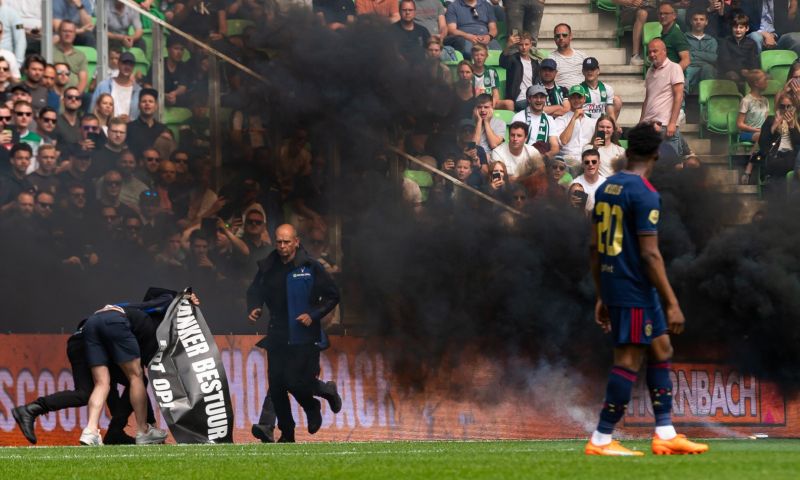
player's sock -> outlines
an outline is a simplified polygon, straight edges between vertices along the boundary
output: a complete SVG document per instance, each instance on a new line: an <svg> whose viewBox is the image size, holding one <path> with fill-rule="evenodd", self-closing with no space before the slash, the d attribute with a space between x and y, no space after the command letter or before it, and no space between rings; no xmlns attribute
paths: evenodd
<svg viewBox="0 0 800 480"><path fill-rule="evenodd" d="M672 402L672 382L669 375L671 364L669 362L648 363L647 374L647 383L656 422L656 433L661 439L668 440L675 437L676 433L672 424L671 418Z"/></svg>
<svg viewBox="0 0 800 480"><path fill-rule="evenodd" d="M612 440L612 434L607 434L601 433L596 430L592 433L591 442L597 446L602 446L610 444Z"/></svg>
<svg viewBox="0 0 800 480"><path fill-rule="evenodd" d="M622 367L616 366L612 368L609 377L604 404L600 414L600 420L598 424L597 431L602 434L611 435L615 426L624 414L631 397L631 391L636 379L637 373Z"/></svg>

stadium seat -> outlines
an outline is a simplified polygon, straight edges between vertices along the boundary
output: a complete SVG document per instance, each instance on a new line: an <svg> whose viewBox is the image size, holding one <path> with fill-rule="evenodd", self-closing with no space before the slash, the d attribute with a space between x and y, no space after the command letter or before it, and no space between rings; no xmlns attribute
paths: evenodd
<svg viewBox="0 0 800 480"><path fill-rule="evenodd" d="M487 59L485 63L486 66L499 66L500 55L502 54L502 50L489 50Z"/></svg>
<svg viewBox="0 0 800 480"><path fill-rule="evenodd" d="M753 144L752 142L739 141L739 130L736 124L738 116L738 108L737 111L729 112L727 116L728 122L728 149L729 167L732 168L734 164L733 157L741 155L745 155L749 154Z"/></svg>
<svg viewBox="0 0 800 480"><path fill-rule="evenodd" d="M146 75L148 71L150 66L150 62L147 57L145 53L142 49L135 47L126 50L134 56L136 63L134 70L136 72L140 72L144 75Z"/></svg>
<svg viewBox="0 0 800 480"><path fill-rule="evenodd" d="M445 61L441 62L449 68L453 81L457 80L457 64L464 60L463 54L459 50L454 50L454 54L456 58L455 60Z"/></svg>
<svg viewBox="0 0 800 480"><path fill-rule="evenodd" d="M81 52L86 56L88 65L88 74L87 91L92 78L94 78L97 66L97 50L93 47L85 46L81 46L75 45L74 49Z"/></svg>
<svg viewBox="0 0 800 480"><path fill-rule="evenodd" d="M180 143L180 128L192 117L192 113L190 109L179 107L166 107L164 111L163 122L172 132L175 139L176 143Z"/></svg>
<svg viewBox="0 0 800 480"><path fill-rule="evenodd" d="M626 139L618 139L620 146L626 149L627 149L628 145L628 140Z"/></svg>
<svg viewBox="0 0 800 480"><path fill-rule="evenodd" d="M621 40L624 36L626 32L632 30L632 25L623 25L621 19L621 11L618 5L614 4L612 0L596 0L596 6L597 10L603 12L609 12L614 13L616 22L615 33L616 46L620 48Z"/></svg>
<svg viewBox="0 0 800 480"><path fill-rule="evenodd" d="M699 103L701 119L705 119L706 115L708 99L713 95L740 95L738 87L735 82L728 80L716 80L711 79L707 80L703 80L699 83L698 90L698 103Z"/></svg>
<svg viewBox="0 0 800 480"><path fill-rule="evenodd" d="M641 54L644 59L643 75L645 75L650 64L649 60L647 57L647 44L654 39L660 37L662 27L659 22L648 22L644 25L642 37L643 44Z"/></svg>
<svg viewBox="0 0 800 480"><path fill-rule="evenodd" d="M729 113L737 113L741 99L741 95L737 92L736 94L724 93L713 93L708 99L706 110L705 123L705 127L708 131L719 134L729 134L729 122L728 117Z"/></svg>
<svg viewBox="0 0 800 480"><path fill-rule="evenodd" d="M498 20L496 24L497 28L497 35L496 39L500 45L505 45L507 41L508 36L507 25L505 21Z"/></svg>
<svg viewBox="0 0 800 480"><path fill-rule="evenodd" d="M247 28L255 25L253 21L240 19L229 19L226 21L227 27L227 32L226 36L232 36L241 35L244 31Z"/></svg>
<svg viewBox="0 0 800 480"><path fill-rule="evenodd" d="M515 113L514 111L504 110L494 110L494 117L504 121L507 125L510 124Z"/></svg>
<svg viewBox="0 0 800 480"><path fill-rule="evenodd" d="M798 57L796 52L789 50L763 50L760 55L761 69L765 71L771 78L785 83L788 73L789 67Z"/></svg>
<svg viewBox="0 0 800 480"><path fill-rule="evenodd" d="M498 86L500 98L504 98L506 89L507 72L505 68L497 66L492 68L497 72L498 76Z"/></svg>

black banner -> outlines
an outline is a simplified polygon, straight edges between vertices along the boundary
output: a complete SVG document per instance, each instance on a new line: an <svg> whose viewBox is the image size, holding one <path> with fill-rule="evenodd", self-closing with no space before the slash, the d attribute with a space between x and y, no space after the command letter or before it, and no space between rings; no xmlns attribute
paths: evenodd
<svg viewBox="0 0 800 480"><path fill-rule="evenodd" d="M149 376L158 404L177 443L232 443L234 420L226 375L217 346L199 308L191 304L187 295L178 295L169 307L156 333L159 350L149 365Z"/></svg>

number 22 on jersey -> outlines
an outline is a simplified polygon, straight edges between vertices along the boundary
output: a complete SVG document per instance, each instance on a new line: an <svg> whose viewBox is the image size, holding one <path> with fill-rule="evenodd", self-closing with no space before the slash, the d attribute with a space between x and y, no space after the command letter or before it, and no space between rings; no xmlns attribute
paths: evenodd
<svg viewBox="0 0 800 480"><path fill-rule="evenodd" d="M612 205L606 202L600 202L595 207L596 214L602 218L596 225L598 236L598 249L599 253L611 256L616 256L621 253L623 244L623 211L620 205Z"/></svg>

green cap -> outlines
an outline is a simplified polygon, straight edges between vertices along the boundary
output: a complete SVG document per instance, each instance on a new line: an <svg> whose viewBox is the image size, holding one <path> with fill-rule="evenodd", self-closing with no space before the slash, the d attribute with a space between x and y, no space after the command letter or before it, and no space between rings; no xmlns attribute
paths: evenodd
<svg viewBox="0 0 800 480"><path fill-rule="evenodd" d="M581 84L572 86L569 90L569 94L568 95L578 94L579 95L585 96L588 94L587 93Z"/></svg>

